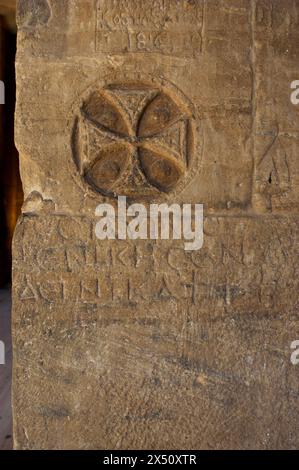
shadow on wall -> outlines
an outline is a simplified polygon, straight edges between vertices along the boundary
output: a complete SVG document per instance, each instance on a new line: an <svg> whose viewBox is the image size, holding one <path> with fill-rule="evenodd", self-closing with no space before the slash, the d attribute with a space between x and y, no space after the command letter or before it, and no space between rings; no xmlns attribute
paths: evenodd
<svg viewBox="0 0 299 470"><path fill-rule="evenodd" d="M0 341L3 346L4 355L0 360L0 450L12 450L12 422L11 399L11 369L12 355L10 325L11 299L10 288L1 289L11 281L11 244L13 233L23 200L22 188L19 173L19 167L18 154L14 144L14 119L15 97L15 74L14 65L16 46L15 0L0 0L0 90L2 94L0 98Z"/></svg>
<svg viewBox="0 0 299 470"><path fill-rule="evenodd" d="M15 6L15 0L0 0L0 72L1 88L4 93L5 103L0 105L0 287L9 283L11 279L11 243L14 230L21 208L23 200L23 195L19 172L19 165L18 154L14 144L14 120L15 98L15 68L14 66L16 47Z"/></svg>
<svg viewBox="0 0 299 470"><path fill-rule="evenodd" d="M12 420L11 397L11 381L12 359L12 349L10 329L11 294L9 289L0 289L0 344L2 345L4 354L0 359L0 450L8 450L12 449Z"/></svg>

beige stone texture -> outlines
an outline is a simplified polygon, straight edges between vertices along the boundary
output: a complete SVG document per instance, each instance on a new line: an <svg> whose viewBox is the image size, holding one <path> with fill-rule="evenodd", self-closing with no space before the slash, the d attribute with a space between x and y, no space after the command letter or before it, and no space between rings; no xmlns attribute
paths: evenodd
<svg viewBox="0 0 299 470"><path fill-rule="evenodd" d="M13 407L15 449L293 449L299 447L299 368L290 363L290 343L299 338L298 307L299 172L298 168L299 108L290 102L291 82L298 79L299 41L299 0L242 0L22 0L18 2L18 26L16 140L20 156L25 201L14 239L13 323L14 363ZM197 251L185 251L182 240L98 240L95 235L95 208L102 202L114 204L118 195L126 195L129 202L204 203L204 247Z"/></svg>

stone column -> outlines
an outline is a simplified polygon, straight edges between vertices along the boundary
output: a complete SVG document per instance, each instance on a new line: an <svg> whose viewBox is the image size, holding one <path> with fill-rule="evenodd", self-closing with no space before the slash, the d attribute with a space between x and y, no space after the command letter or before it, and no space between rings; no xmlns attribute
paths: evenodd
<svg viewBox="0 0 299 470"><path fill-rule="evenodd" d="M298 370L290 361L290 343L299 338L298 313L298 142L298 108L290 102L290 83L298 77L299 0L95 0L21 0L18 4L18 29L16 139L20 155L25 202L14 239L13 324L14 348L14 437L16 449L200 449L299 448ZM123 239L97 240L95 210L99 204L110 204L117 212L118 196L127 196L127 204L142 203L148 210L150 204L204 204L204 244L202 249L187 251L184 240Z"/></svg>

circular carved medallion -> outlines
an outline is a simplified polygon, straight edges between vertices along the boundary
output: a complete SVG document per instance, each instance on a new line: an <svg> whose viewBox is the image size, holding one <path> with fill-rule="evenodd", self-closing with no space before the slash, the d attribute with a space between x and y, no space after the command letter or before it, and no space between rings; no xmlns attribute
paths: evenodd
<svg viewBox="0 0 299 470"><path fill-rule="evenodd" d="M91 89L83 100L74 126L73 139L74 160L83 182L93 191L108 196L127 196L132 199L155 198L159 195L178 191L186 184L191 168L195 163L195 123L192 108L182 94L155 82L147 82L125 81Z"/></svg>

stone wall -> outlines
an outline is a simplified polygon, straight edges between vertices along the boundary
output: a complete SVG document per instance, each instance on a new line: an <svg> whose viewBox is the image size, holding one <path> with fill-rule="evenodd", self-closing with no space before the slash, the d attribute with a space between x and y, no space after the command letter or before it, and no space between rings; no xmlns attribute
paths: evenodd
<svg viewBox="0 0 299 470"><path fill-rule="evenodd" d="M274 1L268 0L21 0L18 5L18 29L16 139L21 158L21 172L25 201L14 239L14 382L13 386L15 447L19 449L153 449L297 448L299 443L298 370L290 362L290 343L299 337L298 314L298 248L299 226L298 108L290 102L290 83L298 77L299 2L295 0ZM186 251L181 240L98 240L95 235L95 208L101 203L117 204L117 195L147 206L152 202L204 204L204 246L198 251Z"/></svg>

